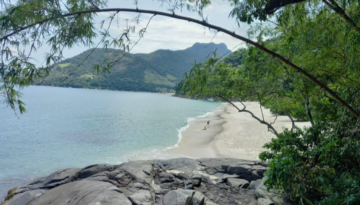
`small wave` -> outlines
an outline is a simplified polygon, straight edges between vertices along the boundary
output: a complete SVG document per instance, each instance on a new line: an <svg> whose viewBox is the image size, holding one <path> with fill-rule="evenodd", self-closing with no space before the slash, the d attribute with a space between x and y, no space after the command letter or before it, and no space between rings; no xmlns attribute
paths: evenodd
<svg viewBox="0 0 360 205"><path fill-rule="evenodd" d="M216 108L212 111L208 112L203 115L202 115L195 117L191 117L187 118L187 122L186 126L184 126L177 130L178 132L178 140L176 144L172 146L165 148L164 151L170 150L178 147L183 137L182 134L182 132L189 128L190 124L190 122L197 120L197 119L206 117L211 114L212 114L219 109L223 107L227 103L223 103L218 107Z"/></svg>
<svg viewBox="0 0 360 205"><path fill-rule="evenodd" d="M169 147L163 148L146 149L138 150L135 151L127 154L120 157L115 157L109 160L112 163L116 162L117 163L121 163L129 161L142 160L164 159L168 159L175 158L184 157L184 155L172 153L167 152L167 151L172 149L178 147L183 138L182 133L183 132L189 128L191 122L192 122L201 118L203 118L215 113L217 111L223 107L226 103L222 103L219 107L215 108L213 111L207 112L205 114L197 116L198 117L191 117L187 118L186 123L186 125L178 129L177 130L177 135L178 139L175 145Z"/></svg>

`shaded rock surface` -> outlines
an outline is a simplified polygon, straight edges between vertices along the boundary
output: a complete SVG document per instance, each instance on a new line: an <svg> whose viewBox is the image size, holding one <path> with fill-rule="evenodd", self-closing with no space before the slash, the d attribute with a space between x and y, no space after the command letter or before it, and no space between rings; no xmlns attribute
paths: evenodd
<svg viewBox="0 0 360 205"><path fill-rule="evenodd" d="M249 182L248 181L244 179L234 178L228 178L227 181L227 185L231 186L229 187L242 188L247 188L249 186Z"/></svg>
<svg viewBox="0 0 360 205"><path fill-rule="evenodd" d="M204 199L207 205L268 204L287 204L273 190L267 191L262 179L266 170L266 164L254 161L224 158L206 159L197 159L179 158L177 159L127 162L119 165L111 165L101 164L89 166L82 169L66 169L55 172L49 176L37 179L29 183L19 186L6 197L7 205L56 205L60 204L73 205L97 204L106 205L118 204L129 205L181 205L185 203L187 197L194 195L194 204L198 204Z"/></svg>

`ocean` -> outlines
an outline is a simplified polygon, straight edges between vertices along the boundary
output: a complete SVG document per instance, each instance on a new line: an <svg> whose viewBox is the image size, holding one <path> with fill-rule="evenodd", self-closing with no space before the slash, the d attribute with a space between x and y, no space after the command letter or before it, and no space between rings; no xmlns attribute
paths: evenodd
<svg viewBox="0 0 360 205"><path fill-rule="evenodd" d="M32 86L22 90L22 99L26 104L27 113L23 114L16 113L1 101L0 108L0 202L5 197L7 190L35 178L48 175L59 169L70 168L80 168L88 165L100 163L117 164L132 160L144 159L167 158L172 156L165 156L163 151L176 145L181 137L180 132L185 129L189 121L196 117L205 115L219 107L222 103L179 98L166 94L82 89Z"/></svg>

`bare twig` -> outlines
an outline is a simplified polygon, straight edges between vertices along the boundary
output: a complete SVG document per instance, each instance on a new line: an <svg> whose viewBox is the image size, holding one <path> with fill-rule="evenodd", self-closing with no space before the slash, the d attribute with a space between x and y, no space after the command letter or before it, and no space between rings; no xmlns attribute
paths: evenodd
<svg viewBox="0 0 360 205"><path fill-rule="evenodd" d="M106 36L109 31L110 27L115 16L118 12L116 12L116 13L112 15L109 23L107 29L106 29L103 37L98 43L90 52L77 66L78 67L76 67L64 78L62 82L66 81L70 76L74 74L79 67L84 63L97 48L100 44L102 42L105 40Z"/></svg>
<svg viewBox="0 0 360 205"><path fill-rule="evenodd" d="M278 115L276 115L274 120L271 124L270 122L271 126L273 123L274 125L278 117Z"/></svg>
<svg viewBox="0 0 360 205"><path fill-rule="evenodd" d="M301 129L297 126L296 125L293 119L289 113L285 111L281 105L281 104L280 100L278 96L276 96L278 104L279 104L282 110L288 117L291 121L292 125L291 131L294 129L298 129L296 130L301 131Z"/></svg>
<svg viewBox="0 0 360 205"><path fill-rule="evenodd" d="M263 120L264 122L264 116L262 108L260 95L257 93L257 96L259 100L259 105L261 112Z"/></svg>
<svg viewBox="0 0 360 205"><path fill-rule="evenodd" d="M279 135L275 128L273 127L271 123L265 122L267 121L262 120L256 116L250 111L249 110L245 110L245 108L246 108L244 104L240 101L244 106L244 109L240 109L233 103L231 101L220 95L218 95L220 98L229 103L233 106L239 111L237 112L244 112L248 113L255 119L262 124L267 125L268 129L268 131L269 131L274 134L278 139L279 137Z"/></svg>
<svg viewBox="0 0 360 205"><path fill-rule="evenodd" d="M245 107L241 110L245 110L246 109L246 105L239 99L237 100Z"/></svg>
<svg viewBox="0 0 360 205"><path fill-rule="evenodd" d="M131 48L120 57L115 61L112 63L111 67L117 63L118 61L119 63L119 60L126 56L139 42L143 37L143 35L141 35ZM148 21L147 25L146 26L143 30L143 32L147 32L146 31L151 21L156 15L154 14Z"/></svg>
<svg viewBox="0 0 360 205"><path fill-rule="evenodd" d="M328 70L315 67L312 68L328 73L329 73L333 75L335 75L339 77L344 78L348 80L352 81L356 83L359 83L360 85L360 81L359 81L355 79L350 78L345 75L346 76L333 72L332 72Z"/></svg>
<svg viewBox="0 0 360 205"><path fill-rule="evenodd" d="M299 85L299 88L298 88L305 101L304 103L306 111L306 113L312 126L314 126L314 122L312 116L311 111L309 107L309 100L305 95L301 89Z"/></svg>

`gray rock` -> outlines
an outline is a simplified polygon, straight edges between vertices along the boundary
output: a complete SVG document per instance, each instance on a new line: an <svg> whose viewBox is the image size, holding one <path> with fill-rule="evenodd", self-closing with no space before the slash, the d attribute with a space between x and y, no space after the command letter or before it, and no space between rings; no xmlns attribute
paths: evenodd
<svg viewBox="0 0 360 205"><path fill-rule="evenodd" d="M186 190L174 190L169 192L164 196L163 200L163 204L166 205L185 205L186 199L193 194L194 191ZM194 205L196 205L200 204L201 200L203 200L205 197L205 201L207 205L217 205L208 199L202 194L198 192L195 191L194 198L193 196L193 201Z"/></svg>
<svg viewBox="0 0 360 205"><path fill-rule="evenodd" d="M235 173L239 175L244 175L242 174L251 175L252 168L253 167L247 164L243 164L241 165L237 165L236 167L236 171Z"/></svg>
<svg viewBox="0 0 360 205"><path fill-rule="evenodd" d="M190 180L186 180L185 183L185 189L193 189L194 187L194 185L192 181Z"/></svg>
<svg viewBox="0 0 360 205"><path fill-rule="evenodd" d="M200 174L194 174L192 177L192 179L202 179L202 175Z"/></svg>
<svg viewBox="0 0 360 205"><path fill-rule="evenodd" d="M111 171L115 169L115 166L111 165L103 164L99 164L97 165L93 165L83 168L79 173L79 178L86 178L102 172L107 171Z"/></svg>
<svg viewBox="0 0 360 205"><path fill-rule="evenodd" d="M265 172L270 168L267 168L267 167L260 165L254 165L252 168L253 171L257 171L256 172L261 178L264 177Z"/></svg>
<svg viewBox="0 0 360 205"><path fill-rule="evenodd" d="M125 163L121 165L120 165L119 169L124 170L129 174L131 175L134 181L150 183L150 176L147 174L145 173L151 173L151 172L153 168L152 163L148 161L130 161L132 162Z"/></svg>
<svg viewBox="0 0 360 205"><path fill-rule="evenodd" d="M219 171L217 169L213 168L206 168L206 172L211 175L213 175L217 173L219 173Z"/></svg>
<svg viewBox="0 0 360 205"><path fill-rule="evenodd" d="M250 182L251 181L253 180L251 173L250 175L246 174L241 174L240 178L244 179Z"/></svg>
<svg viewBox="0 0 360 205"><path fill-rule="evenodd" d="M280 205L286 203L284 199L279 195L278 195L276 190L272 189L271 188L268 192L266 185L265 187L264 182L266 179L266 177L264 177L257 186L255 190L255 194L258 199L262 198L267 199L271 201L276 205Z"/></svg>
<svg viewBox="0 0 360 205"><path fill-rule="evenodd" d="M19 186L19 187L15 192L15 194L21 193L32 190L39 189L46 189L55 187L70 182L76 178L78 177L78 173L81 169L64 169L55 172L46 177L40 178L33 181L25 185Z"/></svg>
<svg viewBox="0 0 360 205"><path fill-rule="evenodd" d="M263 175L256 170L252 170L254 171L251 171L251 176L252 180L256 180L264 178L263 177Z"/></svg>
<svg viewBox="0 0 360 205"><path fill-rule="evenodd" d="M249 160L235 159L230 158L226 158L224 159L220 159L221 161L221 165L222 169L229 173L230 174L234 174L236 171L236 167L242 165L247 165L252 166L256 164L258 164L258 162Z"/></svg>
<svg viewBox="0 0 360 205"><path fill-rule="evenodd" d="M261 183L261 179L257 179L259 180L251 181L251 182L248 188L251 189L256 189L257 186Z"/></svg>
<svg viewBox="0 0 360 205"><path fill-rule="evenodd" d="M173 182L174 180L174 176L171 174L169 174L165 172L161 172L159 175L160 183L164 183Z"/></svg>
<svg viewBox="0 0 360 205"><path fill-rule="evenodd" d="M229 167L228 165L227 172L229 174L236 174L237 173L236 170L237 170L237 166L235 165L230 165Z"/></svg>
<svg viewBox="0 0 360 205"><path fill-rule="evenodd" d="M32 201L42 196L47 190L43 189L35 189L37 190L32 190L19 194L12 199L7 205L19 205L28 204Z"/></svg>
<svg viewBox="0 0 360 205"><path fill-rule="evenodd" d="M186 174L184 175L191 176L193 171L194 170L199 170L203 168L200 166L200 162L196 160L187 158L176 158L178 159L161 160L154 164L160 168L167 170L177 170L182 172Z"/></svg>
<svg viewBox="0 0 360 205"><path fill-rule="evenodd" d="M130 175L126 172L122 170L118 172L119 173L112 178L117 182L117 184L120 186L127 186L132 180L132 176ZM106 180L104 179L102 180L100 181L102 181Z"/></svg>
<svg viewBox="0 0 360 205"><path fill-rule="evenodd" d="M225 180L229 178L239 178L242 176L234 174L229 175L231 174L223 174L221 177L221 179Z"/></svg>
<svg viewBox="0 0 360 205"><path fill-rule="evenodd" d="M193 186L197 187L201 186L201 180L199 179L193 179L192 184L193 182Z"/></svg>
<svg viewBox="0 0 360 205"><path fill-rule="evenodd" d="M265 198L259 198L258 201L258 205L275 205L275 203L270 200L271 199Z"/></svg>
<svg viewBox="0 0 360 205"><path fill-rule="evenodd" d="M213 205L214 203L227 205L244 204L253 204L258 202L256 196L262 201L272 200L277 205L280 201L276 191L272 190L268 192L260 179L252 182L250 186L258 189L229 189L229 185L236 187L246 187L246 180L250 181L259 177L268 169L260 163L252 161L226 158L224 159L202 159L198 160L183 158L178 159L149 161L137 161L129 162L118 165L108 165L104 164L88 166L82 169L66 169L55 172L46 177L40 178L18 187L15 191L10 192L7 198L7 205L47 205L64 204L68 205L83 204L94 204L109 205L115 204L134 205L141 204L146 205L150 204L151 200L155 200L155 205L166 204L161 202L166 201L164 197L171 192L174 196L173 190L180 191L175 193L175 197L179 202L181 198L185 199L193 193L195 188L196 194L196 198L199 202L204 196L207 205Z"/></svg>
<svg viewBox="0 0 360 205"><path fill-rule="evenodd" d="M133 184L134 189L135 188L140 189L144 188L144 184L136 182L136 183Z"/></svg>
<svg viewBox="0 0 360 205"><path fill-rule="evenodd" d="M249 182L247 180L235 178L228 178L226 183L227 183L228 186L238 188L247 188L249 186Z"/></svg>
<svg viewBox="0 0 360 205"><path fill-rule="evenodd" d="M203 176L199 174L195 174L192 176L192 180L193 186L197 187L201 186L202 177Z"/></svg>
<svg viewBox="0 0 360 205"><path fill-rule="evenodd" d="M26 205L58 205L63 204L76 205L74 204L83 205L94 204L110 205L121 204L128 205L132 205L126 196L117 188L110 183L102 182L98 182L90 180L82 180L80 181L72 182L49 190L45 192L39 197L33 197ZM13 200L7 205L20 205L17 200Z"/></svg>
<svg viewBox="0 0 360 205"><path fill-rule="evenodd" d="M134 204L132 205L151 205L151 196L149 191L145 190L140 190L129 196L130 201Z"/></svg>

